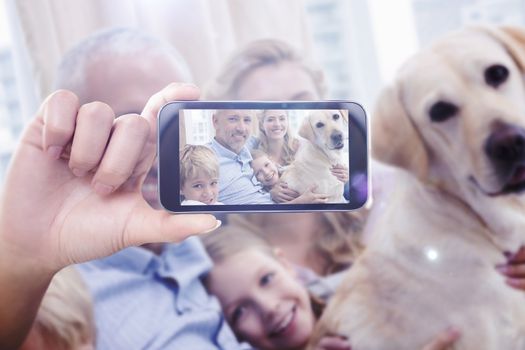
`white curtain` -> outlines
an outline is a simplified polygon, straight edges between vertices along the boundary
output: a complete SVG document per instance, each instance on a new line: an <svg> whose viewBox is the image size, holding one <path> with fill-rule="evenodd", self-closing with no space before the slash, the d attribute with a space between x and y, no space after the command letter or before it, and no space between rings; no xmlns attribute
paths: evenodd
<svg viewBox="0 0 525 350"><path fill-rule="evenodd" d="M307 55L311 52L311 36L306 24L304 4L304 0L98 0L8 0L8 9L15 40L14 46L19 69L22 76L23 95L27 96L34 95L32 103L30 98L23 101L24 107L32 114L42 99L51 92L55 71L63 53L80 40L92 33L101 29L116 26L138 27L171 43L178 49L188 62L197 84L202 84L212 76L231 52L239 46L258 38L277 38L287 41Z"/></svg>

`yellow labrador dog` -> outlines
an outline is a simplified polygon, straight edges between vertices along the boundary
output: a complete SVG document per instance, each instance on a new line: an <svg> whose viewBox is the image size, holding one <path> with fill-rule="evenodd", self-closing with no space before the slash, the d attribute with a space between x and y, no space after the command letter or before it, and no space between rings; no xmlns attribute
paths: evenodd
<svg viewBox="0 0 525 350"><path fill-rule="evenodd" d="M410 59L400 71L394 85L385 91L379 100L377 113L373 117L373 151L376 158L403 168L409 172L399 171L388 198L384 199L381 208L371 213L367 249L350 270L319 322L310 344L316 344L324 334L339 334L349 337L353 350L419 350L437 334L449 326L460 328L462 336L452 349L525 350L525 294L507 286L495 266L504 262L504 252L514 252L525 243L525 132L525 33L513 28L470 28L449 35Z"/></svg>
<svg viewBox="0 0 525 350"><path fill-rule="evenodd" d="M287 183L288 187L302 194L315 186L314 192L327 195L327 203L342 203L346 201L343 195L344 191L344 184L333 175L330 170L333 165L344 164L345 142L348 137L348 118L346 111L334 110L312 110L303 120L298 134L304 139L296 155L295 159L283 173L280 180Z"/></svg>

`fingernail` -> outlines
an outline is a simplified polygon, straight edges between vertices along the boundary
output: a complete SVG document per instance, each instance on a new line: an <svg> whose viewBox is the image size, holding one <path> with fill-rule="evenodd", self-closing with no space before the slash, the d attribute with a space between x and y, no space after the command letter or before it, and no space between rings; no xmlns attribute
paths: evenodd
<svg viewBox="0 0 525 350"><path fill-rule="evenodd" d="M47 148L47 153L51 158L55 159L59 159L63 150L63 147L59 146L51 146Z"/></svg>
<svg viewBox="0 0 525 350"><path fill-rule="evenodd" d="M78 177L82 177L86 175L87 173L87 171L76 168L73 168L72 171L74 175Z"/></svg>
<svg viewBox="0 0 525 350"><path fill-rule="evenodd" d="M99 182L95 182L94 184L94 188L96 192L102 195L106 195L111 193L114 189L114 187L109 185L104 184Z"/></svg>
<svg viewBox="0 0 525 350"><path fill-rule="evenodd" d="M204 234L209 233L215 230L221 226L222 225L222 221L220 220L216 220L216 222L215 226L210 229L203 232L201 233Z"/></svg>

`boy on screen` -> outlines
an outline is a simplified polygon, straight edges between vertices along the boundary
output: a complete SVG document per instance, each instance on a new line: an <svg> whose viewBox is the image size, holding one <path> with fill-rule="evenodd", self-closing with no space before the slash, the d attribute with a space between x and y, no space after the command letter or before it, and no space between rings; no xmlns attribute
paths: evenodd
<svg viewBox="0 0 525 350"><path fill-rule="evenodd" d="M218 201L219 162L214 152L206 146L198 145L191 145L187 144L180 152L180 183L181 205L219 205L224 204Z"/></svg>

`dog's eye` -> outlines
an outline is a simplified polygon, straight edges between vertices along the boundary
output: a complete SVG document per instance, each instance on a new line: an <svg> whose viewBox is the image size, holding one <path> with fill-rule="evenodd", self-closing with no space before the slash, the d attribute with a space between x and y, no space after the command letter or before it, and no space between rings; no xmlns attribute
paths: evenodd
<svg viewBox="0 0 525 350"><path fill-rule="evenodd" d="M492 87L496 88L507 80L509 75L509 71L506 67L502 65L497 64L489 67L485 70L484 74L485 82Z"/></svg>
<svg viewBox="0 0 525 350"><path fill-rule="evenodd" d="M319 123L316 123L316 127L319 128L325 127L324 126L325 124L321 122L317 122Z"/></svg>
<svg viewBox="0 0 525 350"><path fill-rule="evenodd" d="M457 106L449 102L439 101L433 105L430 109L429 113L430 117L433 122L442 122L452 117L456 114L458 110Z"/></svg>
<svg viewBox="0 0 525 350"><path fill-rule="evenodd" d="M333 114L333 120L338 120L340 116L337 114Z"/></svg>

